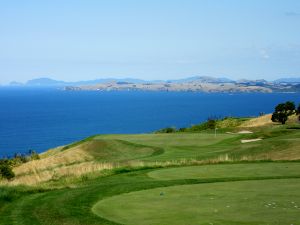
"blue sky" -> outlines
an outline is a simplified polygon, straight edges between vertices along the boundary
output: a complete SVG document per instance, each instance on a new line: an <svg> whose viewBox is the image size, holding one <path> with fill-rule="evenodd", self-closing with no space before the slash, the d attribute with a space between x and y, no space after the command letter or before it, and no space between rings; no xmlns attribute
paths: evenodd
<svg viewBox="0 0 300 225"><path fill-rule="evenodd" d="M70 81L112 77L118 78L131 77L145 79L173 79L199 75L222 77L227 77L235 79L244 78L254 79L263 78L271 80L281 77L300 77L300 0L152 0L147 1L135 0L18 0L0 0L0 83L6 83L13 80L22 81L39 77L47 77Z"/></svg>

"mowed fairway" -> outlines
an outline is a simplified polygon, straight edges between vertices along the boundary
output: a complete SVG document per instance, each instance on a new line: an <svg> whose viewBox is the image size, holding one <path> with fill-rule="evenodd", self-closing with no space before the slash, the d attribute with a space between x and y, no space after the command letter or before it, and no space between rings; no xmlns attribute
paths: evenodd
<svg viewBox="0 0 300 225"><path fill-rule="evenodd" d="M94 206L93 211L98 215L107 219L122 224L153 225L174 224L172 225L195 224L203 225L207 224L222 225L226 224L230 225L239 224L258 225L269 224L288 225L300 223L300 179L285 179L279 180L241 181L203 184L181 185L134 192L120 195L105 199L99 202Z"/></svg>
<svg viewBox="0 0 300 225"><path fill-rule="evenodd" d="M192 179L218 178L247 178L249 179L254 178L273 177L300 176L300 163L291 162L281 163L274 163L266 162L264 163L254 163L224 164L208 165L198 166L194 166L175 168L169 168L165 169L155 170L147 174L151 177L160 180Z"/></svg>
<svg viewBox="0 0 300 225"><path fill-rule="evenodd" d="M152 147L160 148L162 151L158 154L151 155L142 159L144 161L159 161L180 160L184 159L191 160L200 160L215 159L220 157L226 155L233 159L238 160L244 159L249 160L263 160L267 159L274 160L291 160L300 159L300 134L299 129L283 129L280 127L272 127L255 131L254 134L225 133L220 131L216 136L213 132L189 133L154 134L128 135L101 135L94 138L97 140L122 140L132 144L144 145L148 147ZM251 139L262 138L262 141L257 142L241 143L241 140L246 139Z"/></svg>
<svg viewBox="0 0 300 225"><path fill-rule="evenodd" d="M118 135L98 136L97 139L112 140L116 139L125 141L136 144L140 144L148 146L160 148L163 150L161 154L156 154L150 157L147 157L142 160L146 161L165 161L169 160L192 159L202 159L214 157L220 154L228 152L228 148L220 148L220 145L231 145L232 142L238 140L241 135L218 134L216 138L213 133L174 133L172 134L153 134L131 135Z"/></svg>

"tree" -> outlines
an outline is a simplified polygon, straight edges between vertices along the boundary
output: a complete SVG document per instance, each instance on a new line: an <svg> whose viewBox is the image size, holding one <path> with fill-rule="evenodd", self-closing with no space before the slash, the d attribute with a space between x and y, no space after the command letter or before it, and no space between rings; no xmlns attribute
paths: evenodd
<svg viewBox="0 0 300 225"><path fill-rule="evenodd" d="M285 103L281 103L276 106L275 109L274 113L272 114L272 118L271 118L273 122L282 122L280 123L285 124L288 119L289 116L294 114L295 112L295 106L294 102L288 101Z"/></svg>

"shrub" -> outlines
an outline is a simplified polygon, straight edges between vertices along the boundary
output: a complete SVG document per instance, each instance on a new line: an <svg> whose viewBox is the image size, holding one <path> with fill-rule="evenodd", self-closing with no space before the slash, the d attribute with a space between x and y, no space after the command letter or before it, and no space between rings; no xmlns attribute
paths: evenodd
<svg viewBox="0 0 300 225"><path fill-rule="evenodd" d="M40 157L37 153L37 152L33 150L29 150L30 159L32 160L36 160L40 159Z"/></svg>
<svg viewBox="0 0 300 225"><path fill-rule="evenodd" d="M179 128L178 132L179 131L180 132L184 132L188 129L186 128L182 127L184 128Z"/></svg>
<svg viewBox="0 0 300 225"><path fill-rule="evenodd" d="M172 127L166 127L168 128L164 128L157 131L154 133L175 133L177 131L176 128Z"/></svg>
<svg viewBox="0 0 300 225"><path fill-rule="evenodd" d="M216 127L216 120L212 119L208 119L207 124L207 128L210 129L215 129Z"/></svg>
<svg viewBox="0 0 300 225"><path fill-rule="evenodd" d="M0 167L0 175L4 178L9 180L15 177L15 176L14 172L13 172L11 167L7 164L1 164Z"/></svg>
<svg viewBox="0 0 300 225"><path fill-rule="evenodd" d="M205 122L200 124L194 125L189 128L187 128L188 131L192 131L193 132L206 130L211 129L215 129L216 125L217 125L217 121L214 119L210 119L210 118Z"/></svg>

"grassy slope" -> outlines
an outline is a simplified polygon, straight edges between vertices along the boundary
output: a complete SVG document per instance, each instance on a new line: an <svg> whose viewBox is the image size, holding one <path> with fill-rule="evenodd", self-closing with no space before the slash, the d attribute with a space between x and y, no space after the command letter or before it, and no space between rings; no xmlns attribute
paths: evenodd
<svg viewBox="0 0 300 225"><path fill-rule="evenodd" d="M213 162L228 161L251 160L296 160L300 159L300 132L296 129L287 129L280 126L275 126L262 129L256 129L254 134L227 134L225 130L219 129L216 138L214 132L209 131L197 133L146 134L136 135L100 135L71 145L66 147L57 149L43 155L42 159L24 164L14 170L18 177L11 183L18 184L34 184L43 182L72 176L77 177L87 173L131 165L154 165L175 164L187 161L196 162L208 161ZM242 144L241 139L263 138L263 141Z"/></svg>
<svg viewBox="0 0 300 225"><path fill-rule="evenodd" d="M97 137L100 138L126 140L133 143L144 144L159 147L164 149L164 153L158 155L145 158L144 161L162 161L169 160L192 159L201 160L218 158L218 156L226 154L230 157L237 159L245 158L262 160L267 159L272 159L276 160L285 159L287 160L300 159L300 133L298 130L288 129L281 129L283 128L278 126L258 130L253 134L227 134L220 130L215 139L214 132L190 133L155 134L139 135L125 135ZM247 139L256 138L258 137L263 138L263 141L244 144L240 143L242 139Z"/></svg>
<svg viewBox="0 0 300 225"><path fill-rule="evenodd" d="M138 162L142 165L169 165L168 162L184 160L201 161L210 159L215 162L249 160L295 160L300 159L300 129L287 129L289 126L267 126L262 128L258 127L246 128L253 130L255 134L226 134L227 129L219 129L216 139L213 132L191 133L159 134L129 135L103 135L92 137L78 143L56 149L43 155L43 159L25 164L21 167L16 169L18 173L17 181L26 183L27 179L40 177L37 183L51 180L43 186L52 187L60 185L60 189L50 189L15 187L0 187L0 224L28 224L32 225L37 224L113 224L115 223L96 216L91 210L94 204L103 199L120 194L159 187L175 186L185 184L195 184L223 182L222 185L235 185L229 181L253 180L253 187L259 189L265 185L257 181L282 179L299 178L299 162L271 164L267 162L239 164L208 165L201 167L172 168L167 173L167 179L154 179L156 173L160 177L165 173L165 169L144 169L122 174L125 170L113 170L108 177L86 176L81 175L105 169L113 169L115 165L122 166L133 165ZM263 141L244 144L241 143L241 139L246 139L260 137ZM65 178L73 175L79 177L74 184L66 183ZM206 174L204 177L198 177L197 168ZM191 216L190 214L182 215L180 211L176 213L182 218ZM280 193L280 188L274 190L274 195ZM239 127L230 130L235 131L243 129ZM259 224L249 220L247 224ZM298 179L295 186L299 190ZM226 217L227 213L219 215ZM175 177L180 174L184 177ZM136 218L130 214L131 219ZM295 191L292 186L291 192ZM284 199L289 200L288 196Z"/></svg>
<svg viewBox="0 0 300 225"><path fill-rule="evenodd" d="M131 143L127 141L115 139L111 140L92 138L87 138L89 139L65 147L52 150L42 155L42 159L27 163L15 168L16 178L10 183L17 184L35 184L51 180L59 179L62 177L75 176L79 176L83 174L112 168L119 164L123 164L129 161L142 159L148 156L154 155L162 151L159 148L151 146L146 146L141 144Z"/></svg>

